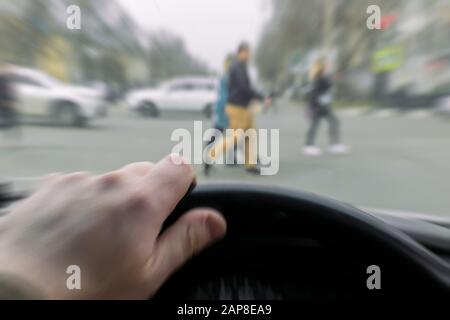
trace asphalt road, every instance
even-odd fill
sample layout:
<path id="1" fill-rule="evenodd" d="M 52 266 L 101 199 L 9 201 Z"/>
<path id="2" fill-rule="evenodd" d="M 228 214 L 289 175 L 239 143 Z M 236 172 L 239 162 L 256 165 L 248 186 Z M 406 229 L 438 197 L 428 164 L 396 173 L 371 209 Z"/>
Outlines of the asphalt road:
<path id="1" fill-rule="evenodd" d="M 325 154 L 319 157 L 305 157 L 301 152 L 307 125 L 302 108 L 292 106 L 283 108 L 276 114 L 258 115 L 258 127 L 280 129 L 280 168 L 278 174 L 271 176 L 251 176 L 241 168 L 217 166 L 208 178 L 203 177 L 201 166 L 196 166 L 200 182 L 223 181 L 242 181 L 296 188 L 332 197 L 359 206 L 450 216 L 450 119 L 438 117 L 425 112 L 403 115 L 387 112 L 367 113 L 344 111 L 339 113 L 344 140 L 352 149 L 350 154 L 343 156 Z M 145 119 L 119 111 L 114 111 L 108 118 L 97 121 L 90 127 L 82 129 L 41 126 L 24 126 L 22 144 L 18 147 L 0 149 L 0 177 L 11 177 L 21 185 L 33 184 L 33 178 L 51 172 L 65 172 L 85 170 L 100 173 L 117 168 L 134 161 L 155 161 L 168 154 L 176 143 L 170 140 L 172 131 L 181 127 L 192 131 L 196 116 L 190 115 L 167 116 L 157 119 Z M 319 145 L 326 147 L 327 139 L 327 127 L 324 122 L 320 129 Z M 210 122 L 205 120 L 204 127 L 208 126 Z"/>

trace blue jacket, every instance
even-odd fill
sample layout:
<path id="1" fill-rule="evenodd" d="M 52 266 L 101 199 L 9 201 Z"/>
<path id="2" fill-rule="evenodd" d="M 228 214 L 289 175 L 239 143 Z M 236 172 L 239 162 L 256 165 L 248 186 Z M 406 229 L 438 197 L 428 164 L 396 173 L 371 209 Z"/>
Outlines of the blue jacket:
<path id="1" fill-rule="evenodd" d="M 227 104 L 228 100 L 228 75 L 226 74 L 221 77 L 218 92 L 218 98 L 215 104 L 214 109 L 215 127 L 219 129 L 224 129 L 228 128 L 228 118 L 225 112 L 225 108 Z"/>

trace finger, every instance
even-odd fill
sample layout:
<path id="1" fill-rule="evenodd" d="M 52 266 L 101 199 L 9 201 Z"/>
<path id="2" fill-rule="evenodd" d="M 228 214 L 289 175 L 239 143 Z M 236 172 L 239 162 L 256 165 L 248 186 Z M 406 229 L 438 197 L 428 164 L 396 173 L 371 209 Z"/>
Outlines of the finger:
<path id="1" fill-rule="evenodd" d="M 105 174 L 99 176 L 96 180 L 97 181 L 100 188 L 98 188 L 102 191 L 116 187 L 122 184 L 126 181 L 125 180 L 124 176 L 122 175 L 117 171 L 112 171 Z"/>
<path id="2" fill-rule="evenodd" d="M 226 221 L 217 211 L 205 208 L 199 208 L 190 211 L 184 215 L 173 225 L 162 234 L 158 239 L 155 245 L 155 249 L 146 271 L 147 275 L 153 275 L 149 281 L 159 281 L 158 287 L 176 270 L 194 255 L 198 253 L 206 247 L 224 236 L 226 231 Z"/>
<path id="3" fill-rule="evenodd" d="M 184 160 L 179 155 L 174 154 L 167 156 L 155 165 L 145 179 L 143 187 L 151 199 L 151 211 L 160 218 L 161 224 L 173 210 L 177 204 L 185 195 L 190 187 L 195 181 L 195 174 L 192 166 L 184 162 Z"/>
<path id="4" fill-rule="evenodd" d="M 62 178 L 62 182 L 67 183 L 71 183 L 75 182 L 84 181 L 90 178 L 92 176 L 87 172 L 82 171 L 78 172 L 74 172 L 66 175 Z"/>
<path id="5" fill-rule="evenodd" d="M 120 214 L 116 217 L 122 219 L 121 225 L 126 225 L 128 229 L 133 228 L 134 234 L 143 236 L 146 241 L 143 241 L 143 251 L 148 253 L 148 244 L 153 243 L 158 234 L 165 219 L 173 210 L 177 204 L 187 192 L 188 189 L 194 179 L 194 172 L 190 165 L 184 164 L 175 164 L 179 159 L 176 157 L 168 156 L 155 165 L 149 164 L 133 164 L 111 173 L 103 178 L 104 182 L 101 185 L 98 202 L 108 203 L 113 209 L 111 212 Z M 133 174 L 148 172 L 145 176 L 137 179 L 125 178 L 126 174 L 123 174 L 123 170 L 127 170 Z M 109 185 L 108 193 L 105 192 L 105 185 Z"/>
<path id="6" fill-rule="evenodd" d="M 128 182 L 132 181 L 137 178 L 140 178 L 148 174 L 153 166 L 153 163 L 149 162 L 141 162 L 129 164 L 115 171 L 112 171 L 98 177 L 98 179 L 101 189 L 106 189 L 118 186 Z"/>
<path id="7" fill-rule="evenodd" d="M 63 176 L 63 173 L 52 173 L 43 176 L 39 178 L 38 187 L 42 187 L 48 184 L 57 180 Z"/>
<path id="8" fill-rule="evenodd" d="M 91 176 L 88 172 L 81 171 L 79 172 L 75 172 L 67 174 L 57 173 L 50 174 L 45 176 L 40 179 L 40 182 L 36 191 L 44 190 L 49 189 L 58 189 L 62 187 L 71 187 L 78 186 L 82 183 L 88 181 Z"/>
<path id="9" fill-rule="evenodd" d="M 147 175 L 150 171 L 154 165 L 153 163 L 149 162 L 136 162 L 138 163 L 133 163 L 125 166 L 117 171 L 126 175 L 129 175 L 133 177 L 141 177 Z"/>

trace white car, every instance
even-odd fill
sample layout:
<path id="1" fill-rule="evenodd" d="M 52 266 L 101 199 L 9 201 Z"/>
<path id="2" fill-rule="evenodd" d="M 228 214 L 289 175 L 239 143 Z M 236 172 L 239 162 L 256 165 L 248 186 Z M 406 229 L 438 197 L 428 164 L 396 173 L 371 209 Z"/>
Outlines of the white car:
<path id="1" fill-rule="evenodd" d="M 104 99 L 104 93 L 100 90 L 66 84 L 61 82 L 42 72 L 37 70 L 19 67 L 14 67 L 9 73 L 10 80 L 13 88 L 16 99 L 16 105 L 17 109 L 25 121 L 36 121 L 37 120 L 70 126 L 81 126 L 91 119 L 105 116 L 107 111 Z"/>
<path id="2" fill-rule="evenodd" d="M 133 111 L 145 116 L 153 117 L 157 117 L 161 111 L 187 111 L 202 112 L 208 117 L 211 117 L 213 106 L 217 99 L 217 84 L 215 79 L 204 77 L 185 77 L 178 78 L 163 84 L 160 87 L 151 89 L 142 89 L 131 91 L 126 98 L 126 103 L 129 110 Z"/>

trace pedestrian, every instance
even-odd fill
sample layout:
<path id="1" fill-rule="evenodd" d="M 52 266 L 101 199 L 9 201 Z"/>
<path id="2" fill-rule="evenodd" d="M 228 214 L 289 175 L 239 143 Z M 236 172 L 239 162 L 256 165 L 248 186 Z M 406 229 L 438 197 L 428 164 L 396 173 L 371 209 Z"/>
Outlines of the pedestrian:
<path id="1" fill-rule="evenodd" d="M 8 66 L 1 66 L 0 69 L 0 129 L 4 130 L 4 134 L 6 141 L 1 145 L 8 146 L 13 144 L 13 140 L 17 142 L 20 138 L 19 117 L 18 113 L 15 108 L 14 104 L 15 102 L 13 89 L 10 78 L 11 76 L 11 68 Z"/>
<path id="2" fill-rule="evenodd" d="M 244 143 L 245 157 L 245 167 L 248 172 L 254 174 L 260 174 L 260 169 L 257 163 L 256 146 L 254 146 L 251 139 L 246 139 L 244 132 L 249 129 L 255 129 L 254 116 L 249 107 L 250 103 L 254 100 L 264 100 L 267 105 L 271 105 L 271 98 L 265 98 L 259 93 L 252 88 L 250 78 L 248 72 L 247 65 L 250 58 L 250 48 L 248 44 L 244 42 L 239 45 L 236 58 L 230 67 L 228 85 L 228 99 L 225 111 L 229 120 L 229 127 L 233 133 L 220 142 L 214 144 L 208 153 L 211 160 L 213 160 L 221 153 L 225 150 L 226 154 L 231 147 L 242 141 Z"/>
<path id="3" fill-rule="evenodd" d="M 323 58 L 319 58 L 312 67 L 309 74 L 310 86 L 307 110 L 310 121 L 310 126 L 307 132 L 306 143 L 303 151 L 305 155 L 313 156 L 317 156 L 322 153 L 321 149 L 315 145 L 315 140 L 318 127 L 322 118 L 324 118 L 328 121 L 329 127 L 329 136 L 330 144 L 329 151 L 332 153 L 344 153 L 348 151 L 348 147 L 340 143 L 340 134 L 339 121 L 336 116 L 331 107 L 332 101 L 332 80 L 327 74 L 327 69 L 326 60 Z"/>
<path id="4" fill-rule="evenodd" d="M 228 98 L 228 88 L 229 70 L 230 66 L 233 61 L 234 57 L 232 54 L 226 56 L 224 63 L 222 76 L 220 78 L 218 92 L 218 97 L 216 102 L 214 106 L 214 113 L 213 118 L 214 124 L 214 128 L 224 134 L 229 124 L 229 120 L 225 110 L 227 104 Z M 211 167 L 211 165 L 205 162 L 204 167 L 204 174 L 208 177 Z M 219 138 L 214 135 L 208 143 L 207 143 L 206 147 L 211 147 L 214 142 Z"/>

